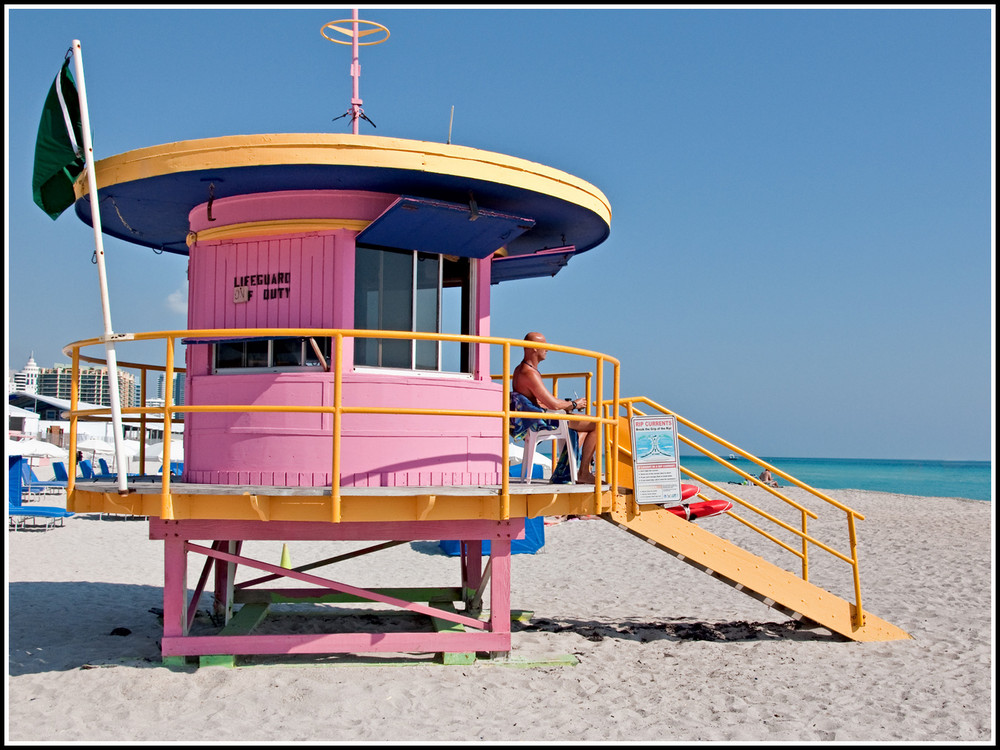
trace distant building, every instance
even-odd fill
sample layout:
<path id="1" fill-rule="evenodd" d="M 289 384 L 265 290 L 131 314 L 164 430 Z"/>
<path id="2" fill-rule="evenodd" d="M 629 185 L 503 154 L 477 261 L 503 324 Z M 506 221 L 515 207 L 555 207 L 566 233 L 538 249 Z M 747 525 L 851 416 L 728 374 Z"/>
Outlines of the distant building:
<path id="1" fill-rule="evenodd" d="M 31 356 L 28 362 L 20 372 L 9 373 L 8 381 L 11 392 L 34 393 L 40 395 L 69 401 L 72 393 L 72 366 L 68 364 L 58 364 L 51 368 L 39 368 Z M 80 372 L 78 396 L 79 401 L 102 406 L 110 406 L 110 380 L 107 367 L 100 368 L 82 368 Z M 124 407 L 138 406 L 137 388 L 134 375 L 120 368 L 118 372 L 120 404 Z"/>
<path id="2" fill-rule="evenodd" d="M 182 405 L 185 403 L 184 399 L 185 387 L 185 375 L 182 373 L 175 373 L 172 396 L 173 405 Z M 156 400 L 155 404 L 153 399 L 149 399 L 150 405 L 163 405 L 165 402 L 165 375 L 160 373 L 157 384 Z"/>
<path id="3" fill-rule="evenodd" d="M 37 393 L 38 376 L 40 369 L 33 358 L 33 352 L 25 366 L 21 371 L 11 371 L 9 374 L 9 382 L 10 390 L 28 393 Z"/>

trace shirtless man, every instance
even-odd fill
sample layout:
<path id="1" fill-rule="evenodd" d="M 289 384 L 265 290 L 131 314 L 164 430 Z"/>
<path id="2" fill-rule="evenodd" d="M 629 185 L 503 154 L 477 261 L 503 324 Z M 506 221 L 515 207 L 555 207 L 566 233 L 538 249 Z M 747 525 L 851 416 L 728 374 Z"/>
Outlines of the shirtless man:
<path id="1" fill-rule="evenodd" d="M 523 359 L 514 370 L 512 378 L 512 389 L 526 396 L 536 406 L 550 411 L 563 410 L 567 412 L 586 409 L 587 403 L 586 397 L 570 400 L 557 398 L 548 391 L 538 370 L 538 364 L 546 358 L 547 352 L 545 348 L 525 347 Z M 595 477 L 589 468 L 595 454 L 596 440 L 596 423 L 587 421 L 569 421 L 569 427 L 579 433 L 583 440 L 581 450 L 581 458 L 578 483 L 591 483 L 595 481 Z M 547 343 L 544 335 L 537 332 L 530 332 L 525 336 L 525 340 L 540 343 Z"/>

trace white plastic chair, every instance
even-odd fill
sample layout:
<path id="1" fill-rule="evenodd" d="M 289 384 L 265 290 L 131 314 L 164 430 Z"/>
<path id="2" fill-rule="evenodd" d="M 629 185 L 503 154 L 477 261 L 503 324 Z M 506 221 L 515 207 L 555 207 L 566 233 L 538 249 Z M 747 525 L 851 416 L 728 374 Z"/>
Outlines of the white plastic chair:
<path id="1" fill-rule="evenodd" d="M 540 441 L 553 440 L 552 467 L 554 471 L 559 455 L 560 444 L 566 446 L 572 483 L 577 483 L 577 461 L 570 438 L 569 420 L 558 420 L 558 426 L 550 430 L 529 430 L 524 438 L 524 450 L 521 465 L 521 482 L 530 483 L 536 445 Z"/>

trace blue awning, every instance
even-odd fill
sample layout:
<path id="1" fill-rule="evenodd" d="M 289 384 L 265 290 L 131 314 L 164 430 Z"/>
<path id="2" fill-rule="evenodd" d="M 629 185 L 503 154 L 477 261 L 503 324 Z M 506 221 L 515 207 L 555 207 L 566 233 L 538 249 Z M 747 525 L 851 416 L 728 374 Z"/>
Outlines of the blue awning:
<path id="1" fill-rule="evenodd" d="M 488 257 L 536 225 L 533 219 L 481 208 L 472 200 L 468 205 L 410 196 L 402 196 L 357 236 L 358 244 L 387 248 L 401 249 L 479 259 Z"/>
<path id="2" fill-rule="evenodd" d="M 547 276 L 553 276 L 562 268 L 566 266 L 569 260 L 576 252 L 576 248 L 572 246 L 546 249 L 519 255 L 494 257 L 491 266 L 491 285 L 504 281 Z"/>

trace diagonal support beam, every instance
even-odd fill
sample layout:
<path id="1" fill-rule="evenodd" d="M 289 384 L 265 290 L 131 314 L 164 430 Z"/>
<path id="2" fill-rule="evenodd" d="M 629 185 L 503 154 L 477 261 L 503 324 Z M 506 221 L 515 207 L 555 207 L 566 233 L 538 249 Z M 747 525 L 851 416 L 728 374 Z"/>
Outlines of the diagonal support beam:
<path id="1" fill-rule="evenodd" d="M 480 630 L 486 629 L 490 624 L 478 619 L 432 607 L 391 597 L 372 591 L 301 572 L 297 572 L 264 562 L 187 542 L 184 546 L 186 550 L 199 553 L 214 558 L 262 570 L 266 572 L 312 584 L 336 591 L 353 595 L 367 600 L 379 602 L 412 612 L 461 624 Z"/>

